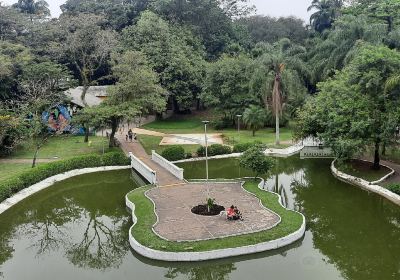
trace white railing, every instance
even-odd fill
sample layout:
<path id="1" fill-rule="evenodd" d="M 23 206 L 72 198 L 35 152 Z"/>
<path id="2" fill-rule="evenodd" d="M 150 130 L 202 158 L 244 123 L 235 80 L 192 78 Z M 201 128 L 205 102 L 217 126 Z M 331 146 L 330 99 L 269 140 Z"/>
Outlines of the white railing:
<path id="1" fill-rule="evenodd" d="M 156 171 L 153 170 L 149 167 L 142 161 L 136 157 L 130 152 L 129 151 L 129 156 L 131 160 L 131 167 L 134 169 L 142 176 L 151 184 L 157 184 L 157 178 Z"/>
<path id="2" fill-rule="evenodd" d="M 184 169 L 180 168 L 166 159 L 160 155 L 158 154 L 153 150 L 152 153 L 152 160 L 168 171 L 176 177 L 181 180 L 185 179 L 184 178 Z"/>

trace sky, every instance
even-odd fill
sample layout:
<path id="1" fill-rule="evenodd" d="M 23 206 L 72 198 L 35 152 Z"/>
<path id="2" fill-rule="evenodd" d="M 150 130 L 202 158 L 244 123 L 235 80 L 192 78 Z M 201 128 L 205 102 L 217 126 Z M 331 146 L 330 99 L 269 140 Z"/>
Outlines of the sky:
<path id="1" fill-rule="evenodd" d="M 289 16 L 293 15 L 303 19 L 308 23 L 309 17 L 309 13 L 307 12 L 307 8 L 310 4 L 312 0 L 251 0 L 249 1 L 257 7 L 257 14 L 268 15 L 276 17 L 285 16 Z M 58 17 L 61 12 L 59 6 L 66 2 L 66 0 L 46 0 L 49 4 L 51 12 L 53 17 Z M 2 2 L 5 4 L 12 4 L 18 1 L 16 0 L 0 0 Z"/>

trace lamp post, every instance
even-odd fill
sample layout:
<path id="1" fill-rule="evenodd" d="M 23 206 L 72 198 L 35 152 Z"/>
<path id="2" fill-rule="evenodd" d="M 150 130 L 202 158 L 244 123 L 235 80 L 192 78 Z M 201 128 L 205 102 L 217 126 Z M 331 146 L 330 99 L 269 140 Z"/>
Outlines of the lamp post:
<path id="1" fill-rule="evenodd" d="M 208 163 L 208 147 L 207 130 L 207 124 L 210 122 L 208 121 L 203 121 L 205 134 L 205 147 L 206 163 L 206 179 L 208 183 L 209 178 Z"/>
<path id="2" fill-rule="evenodd" d="M 241 115 L 240 116 L 239 114 L 235 116 L 238 118 L 238 142 L 240 145 L 240 118 L 243 116 Z"/>

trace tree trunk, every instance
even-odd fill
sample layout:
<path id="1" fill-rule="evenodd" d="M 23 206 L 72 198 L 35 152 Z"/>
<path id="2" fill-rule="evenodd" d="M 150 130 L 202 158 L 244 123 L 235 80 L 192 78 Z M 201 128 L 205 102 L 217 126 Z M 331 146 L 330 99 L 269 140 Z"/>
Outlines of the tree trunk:
<path id="1" fill-rule="evenodd" d="M 88 143 L 89 139 L 89 137 L 90 129 L 88 125 L 85 125 L 84 130 L 85 130 L 85 134 L 84 143 Z"/>
<path id="2" fill-rule="evenodd" d="M 375 146 L 374 160 L 373 169 L 375 170 L 379 170 L 380 168 L 380 156 L 379 152 L 380 146 L 380 141 L 376 141 Z"/>
<path id="3" fill-rule="evenodd" d="M 256 131 L 257 130 L 253 129 L 252 134 L 253 137 L 255 137 L 255 133 Z"/>
<path id="4" fill-rule="evenodd" d="M 279 115 L 280 114 L 276 113 L 276 140 L 275 144 L 278 145 L 280 145 L 280 132 Z"/>
<path id="5" fill-rule="evenodd" d="M 32 168 L 34 168 L 36 165 L 37 156 L 40 148 L 40 146 L 36 146 L 36 149 L 34 155 L 32 164 Z"/>
<path id="6" fill-rule="evenodd" d="M 109 146 L 110 148 L 115 147 L 115 141 L 114 137 L 118 128 L 119 123 L 118 120 L 114 119 L 112 119 L 111 126 L 111 132 L 109 142 Z"/>
<path id="7" fill-rule="evenodd" d="M 85 83 L 83 86 L 82 92 L 81 95 L 81 100 L 84 106 L 86 107 L 87 105 L 86 99 L 85 97 L 87 92 L 90 87 L 90 86 Z"/>

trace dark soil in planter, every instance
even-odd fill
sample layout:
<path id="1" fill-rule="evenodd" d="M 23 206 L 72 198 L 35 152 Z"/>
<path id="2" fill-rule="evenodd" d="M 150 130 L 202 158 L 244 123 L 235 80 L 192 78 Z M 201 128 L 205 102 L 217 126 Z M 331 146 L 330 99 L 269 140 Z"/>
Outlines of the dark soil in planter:
<path id="1" fill-rule="evenodd" d="M 191 209 L 191 212 L 198 215 L 209 216 L 214 216 L 218 215 L 223 211 L 226 209 L 222 206 L 214 204 L 211 208 L 209 213 L 206 205 L 200 205 L 196 206 Z"/>

